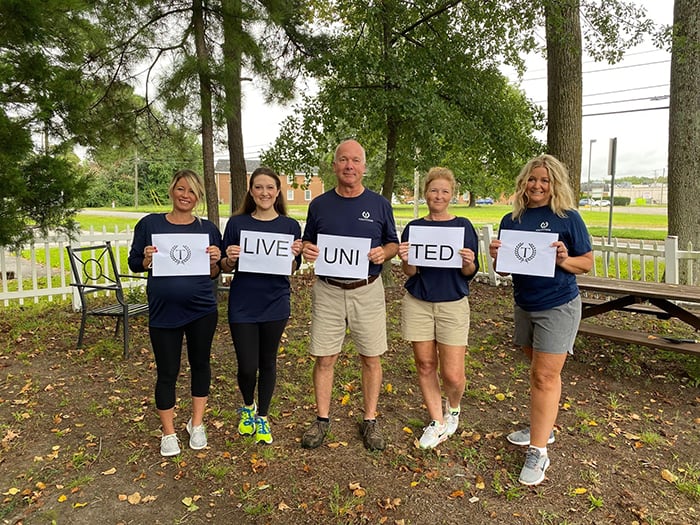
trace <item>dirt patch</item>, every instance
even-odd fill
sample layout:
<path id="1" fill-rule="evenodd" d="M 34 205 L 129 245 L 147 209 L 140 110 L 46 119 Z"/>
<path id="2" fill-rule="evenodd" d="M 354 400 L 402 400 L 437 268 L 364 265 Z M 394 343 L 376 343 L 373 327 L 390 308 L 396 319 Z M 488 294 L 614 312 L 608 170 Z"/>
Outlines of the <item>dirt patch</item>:
<path id="1" fill-rule="evenodd" d="M 359 524 L 548 523 L 697 524 L 700 507 L 700 391 L 697 359 L 581 337 L 563 372 L 564 387 L 555 443 L 548 448 L 552 463 L 543 485 L 525 489 L 516 482 L 525 451 L 506 442 L 504 435 L 527 422 L 528 386 L 527 365 L 510 343 L 511 289 L 473 284 L 471 345 L 467 365 L 468 384 L 458 433 L 434 451 L 420 451 L 414 443 L 426 422 L 409 344 L 399 337 L 400 275 L 397 286 L 387 288 L 390 349 L 384 360 L 384 388 L 380 400 L 380 422 L 390 444 L 382 454 L 364 450 L 357 429 L 362 407 L 358 361 L 350 343 L 340 360 L 335 380 L 331 435 L 326 445 L 310 452 L 299 447 L 300 436 L 314 415 L 310 373 L 313 362 L 307 355 L 311 277 L 294 277 L 294 315 L 287 328 L 279 358 L 278 386 L 271 413 L 274 442 L 267 447 L 236 434 L 237 408 L 241 401 L 235 378 L 236 368 L 223 303 L 213 351 L 213 384 L 206 421 L 210 447 L 198 452 L 188 449 L 184 427 L 189 413 L 188 372 L 184 361 L 180 383 L 177 421 L 184 451 L 178 458 L 164 459 L 159 454 L 159 423 L 153 407 L 154 366 L 144 319 L 134 321 L 131 356 L 121 359 L 121 342 L 104 333 L 114 328 L 91 319 L 83 352 L 75 349 L 79 320 L 67 304 L 4 310 L 0 325 L 0 515 L 1 523 L 114 523 Z M 645 323 L 644 331 L 671 329 L 641 316 L 627 315 L 618 320 L 626 324 Z"/>

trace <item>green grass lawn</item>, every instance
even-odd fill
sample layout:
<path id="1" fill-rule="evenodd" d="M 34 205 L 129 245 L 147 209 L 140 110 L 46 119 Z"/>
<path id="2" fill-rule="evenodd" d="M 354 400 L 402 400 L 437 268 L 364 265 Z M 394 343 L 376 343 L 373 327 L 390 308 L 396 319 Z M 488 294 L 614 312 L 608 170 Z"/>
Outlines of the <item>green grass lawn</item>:
<path id="1" fill-rule="evenodd" d="M 612 237 L 663 241 L 667 233 L 667 214 L 645 214 L 627 211 L 624 207 L 614 207 Z M 471 207 L 463 205 L 453 205 L 449 208 L 455 215 L 468 217 L 476 227 L 492 224 L 496 229 L 502 217 L 511 211 L 511 207 L 506 205 L 496 205 Z M 112 231 L 116 228 L 123 232 L 127 227 L 133 228 L 138 219 L 80 213 L 78 217 L 81 228 Z M 580 212 L 591 234 L 595 237 L 608 236 L 609 209 L 582 209 Z M 393 209 L 397 223 L 404 224 L 413 218 L 413 205 L 395 205 Z M 298 220 L 305 220 L 307 205 L 288 205 L 289 215 Z M 138 211 L 144 213 L 169 211 L 170 207 L 142 207 L 137 210 L 130 208 L 118 208 L 117 211 Z M 228 206 L 221 206 L 220 217 L 225 217 L 229 214 Z M 419 209 L 419 216 L 424 216 L 427 212 L 427 207 L 423 204 Z M 111 207 L 104 210 L 112 211 Z"/>

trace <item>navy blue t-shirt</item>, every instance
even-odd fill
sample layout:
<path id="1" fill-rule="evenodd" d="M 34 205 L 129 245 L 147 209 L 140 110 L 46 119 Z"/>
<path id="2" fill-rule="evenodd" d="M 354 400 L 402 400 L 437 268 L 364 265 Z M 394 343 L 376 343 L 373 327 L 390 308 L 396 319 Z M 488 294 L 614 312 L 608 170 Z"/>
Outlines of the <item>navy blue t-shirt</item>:
<path id="1" fill-rule="evenodd" d="M 149 307 L 149 325 L 158 328 L 178 328 L 218 310 L 215 292 L 215 282 L 208 275 L 194 276 L 166 276 L 154 277 L 149 270 L 147 285 L 147 292 Z M 152 244 L 152 234 L 209 234 L 209 245 L 221 246 L 221 236 L 217 227 L 211 222 L 205 219 L 195 219 L 192 223 L 184 225 L 174 224 L 167 221 L 166 214 L 149 214 L 141 219 L 135 226 L 134 235 L 128 260 L 129 268 L 135 272 L 143 272 L 144 248 Z"/>
<path id="2" fill-rule="evenodd" d="M 246 272 L 236 270 L 230 285 L 228 308 L 228 317 L 229 323 L 256 323 L 288 319 L 290 315 L 290 282 L 288 276 Z M 241 231 L 250 231 L 289 234 L 293 235 L 295 240 L 301 238 L 301 229 L 299 223 L 295 220 L 286 216 L 279 216 L 275 219 L 270 221 L 257 220 L 249 214 L 233 216 L 229 219 L 225 228 L 223 240 L 224 249 L 232 245 L 240 245 Z M 298 267 L 301 262 L 301 256 L 297 256 L 296 261 Z"/>
<path id="3" fill-rule="evenodd" d="M 587 229 L 579 213 L 575 210 L 566 210 L 567 217 L 559 217 L 547 206 L 533 208 L 527 208 L 519 220 L 514 221 L 511 214 L 505 215 L 501 221 L 499 231 L 504 229 L 537 232 L 557 233 L 559 241 L 563 242 L 571 256 L 579 256 L 592 251 L 590 239 Z M 569 272 L 556 265 L 554 277 L 547 277 L 513 274 L 514 298 L 517 305 L 527 311 L 540 311 L 550 309 L 569 302 L 579 295 L 575 274 Z"/>
<path id="4" fill-rule="evenodd" d="M 440 302 L 455 301 L 469 295 L 469 282 L 474 274 L 467 276 L 463 275 L 460 268 L 423 267 L 419 266 L 416 274 L 408 278 L 405 284 L 406 290 L 414 297 L 421 300 L 431 302 Z M 402 232 L 401 241 L 407 243 L 411 226 L 444 227 L 464 227 L 464 239 L 463 248 L 470 248 L 475 254 L 476 273 L 479 269 L 478 252 L 478 236 L 473 226 L 469 220 L 463 217 L 456 217 L 447 221 L 429 221 L 424 218 L 417 219 L 408 223 Z"/>
<path id="5" fill-rule="evenodd" d="M 340 196 L 333 188 L 315 198 L 309 205 L 303 240 L 316 244 L 318 234 L 365 238 L 371 239 L 371 248 L 391 243 L 398 243 L 398 239 L 393 214 L 390 203 L 382 196 L 366 188 L 359 196 L 349 198 Z M 382 265 L 369 262 L 369 275 L 378 275 L 381 271 Z"/>

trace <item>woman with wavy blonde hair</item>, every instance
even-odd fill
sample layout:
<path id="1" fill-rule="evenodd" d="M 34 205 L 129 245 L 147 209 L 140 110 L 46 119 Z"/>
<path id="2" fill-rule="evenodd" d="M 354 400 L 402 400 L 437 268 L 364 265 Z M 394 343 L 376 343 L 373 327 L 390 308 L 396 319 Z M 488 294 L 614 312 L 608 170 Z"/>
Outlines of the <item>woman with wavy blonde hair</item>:
<path id="1" fill-rule="evenodd" d="M 574 199 L 566 167 L 555 157 L 545 154 L 532 159 L 524 166 L 517 178 L 513 210 L 501 220 L 499 231 L 508 230 L 555 233 L 559 239 L 550 245 L 556 249 L 555 269 L 553 277 L 524 274 L 513 274 L 514 305 L 514 343 L 521 348 L 530 361 L 530 427 L 510 434 L 506 437 L 512 444 L 529 446 L 519 479 L 523 485 L 536 485 L 542 482 L 550 462 L 547 453 L 547 445 L 555 441 L 553 429 L 556 420 L 561 392 L 561 372 L 568 353 L 572 353 L 581 313 L 581 301 L 575 275 L 589 272 L 594 262 L 589 234 L 579 214 L 574 208 Z M 489 251 L 495 265 L 501 243 L 500 239 L 490 242 Z"/>

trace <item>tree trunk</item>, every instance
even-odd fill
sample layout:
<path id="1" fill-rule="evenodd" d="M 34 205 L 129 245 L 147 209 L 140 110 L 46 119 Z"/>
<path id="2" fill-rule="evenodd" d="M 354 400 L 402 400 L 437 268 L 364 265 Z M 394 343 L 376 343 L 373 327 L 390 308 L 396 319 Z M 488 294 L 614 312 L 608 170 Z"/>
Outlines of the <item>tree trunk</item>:
<path id="1" fill-rule="evenodd" d="M 386 159 L 385 161 L 384 178 L 382 188 L 382 195 L 391 203 L 395 177 L 398 169 L 397 150 L 399 130 L 399 125 L 396 118 L 389 114 L 387 121 Z"/>
<path id="2" fill-rule="evenodd" d="M 246 168 L 243 144 L 241 101 L 242 50 L 239 43 L 242 32 L 242 6 L 240 0 L 222 0 L 222 16 L 224 36 L 223 50 L 224 54 L 224 62 L 223 85 L 225 93 L 224 113 L 227 127 L 231 192 L 231 215 L 242 205 L 247 189 Z"/>
<path id="3" fill-rule="evenodd" d="M 697 203 L 700 193 L 700 0 L 675 0 L 670 89 L 669 134 L 668 160 L 669 164 L 668 195 L 668 222 L 669 234 L 678 236 L 680 249 L 685 250 L 690 241 L 696 251 L 700 246 L 700 208 Z M 681 281 L 696 285 L 700 284 L 700 262 L 693 261 L 693 282 L 688 282 L 687 268 L 683 263 L 679 269 Z"/>
<path id="4" fill-rule="evenodd" d="M 213 135 L 212 93 L 211 82 L 211 77 L 209 65 L 209 55 L 204 36 L 205 30 L 202 0 L 193 0 L 193 21 L 198 68 L 198 72 L 200 88 L 200 98 L 202 129 L 203 176 L 205 187 L 208 219 L 214 223 L 218 229 L 219 223 L 218 194 L 215 175 Z"/>
<path id="5" fill-rule="evenodd" d="M 579 0 L 548 1 L 545 6 L 548 85 L 548 117 L 547 148 L 549 153 L 555 156 L 568 167 L 572 187 L 577 201 L 580 190 L 582 139 L 582 49 L 579 8 Z"/>

